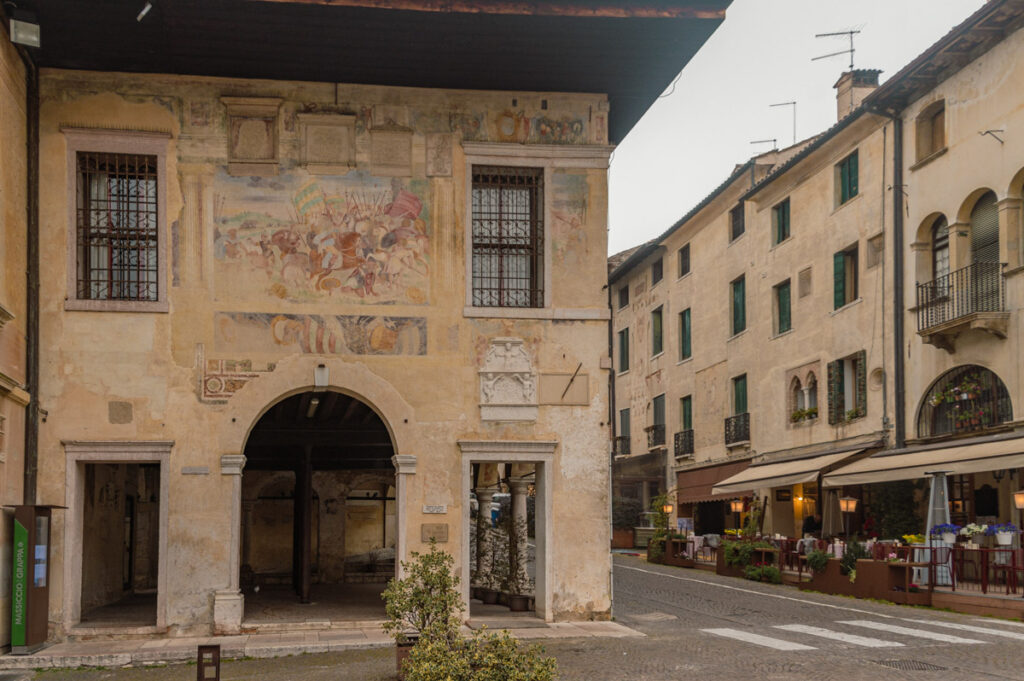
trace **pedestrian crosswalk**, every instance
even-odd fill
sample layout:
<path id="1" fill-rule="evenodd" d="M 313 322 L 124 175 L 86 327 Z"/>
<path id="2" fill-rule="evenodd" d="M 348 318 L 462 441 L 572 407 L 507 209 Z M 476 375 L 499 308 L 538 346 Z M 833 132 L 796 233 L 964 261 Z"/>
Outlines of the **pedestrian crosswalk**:
<path id="1" fill-rule="evenodd" d="M 746 643 L 760 647 L 783 651 L 800 651 L 813 650 L 832 644 L 869 648 L 899 648 L 908 645 L 922 645 L 924 641 L 952 645 L 972 645 L 1003 642 L 1007 639 L 1024 640 L 1024 630 L 1003 625 L 1022 626 L 1016 622 L 983 620 L 988 626 L 938 619 L 906 618 L 891 618 L 886 621 L 868 619 L 838 620 L 826 626 L 815 626 L 797 623 L 745 628 L 715 628 L 701 629 L 704 633 Z M 867 637 L 865 630 L 875 634 Z"/>

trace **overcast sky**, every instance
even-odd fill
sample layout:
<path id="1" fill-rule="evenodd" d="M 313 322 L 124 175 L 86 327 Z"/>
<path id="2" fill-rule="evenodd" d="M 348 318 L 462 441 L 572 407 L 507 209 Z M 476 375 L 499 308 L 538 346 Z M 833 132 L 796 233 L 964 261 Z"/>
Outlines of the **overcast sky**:
<path id="1" fill-rule="evenodd" d="M 815 34 L 860 29 L 854 40 L 856 68 L 881 68 L 883 82 L 984 3 L 979 0 L 733 0 L 725 20 L 681 74 L 674 91 L 658 100 L 614 152 L 610 172 L 609 253 L 615 253 L 661 234 L 726 178 L 736 164 L 773 145 L 749 142 L 776 137 L 780 148 L 793 143 L 792 107 L 770 108 L 770 104 L 796 100 L 798 140 L 828 128 L 836 122 L 835 80 L 850 66 L 848 54 L 812 62 L 811 58 L 848 48 L 848 38 L 815 38 Z"/>

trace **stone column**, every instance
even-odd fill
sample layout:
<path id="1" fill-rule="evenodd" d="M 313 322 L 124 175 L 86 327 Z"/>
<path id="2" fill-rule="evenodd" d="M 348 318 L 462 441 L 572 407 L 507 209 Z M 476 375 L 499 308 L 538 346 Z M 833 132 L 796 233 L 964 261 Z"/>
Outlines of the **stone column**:
<path id="1" fill-rule="evenodd" d="M 531 480 L 524 478 L 509 478 L 508 482 L 511 492 L 511 505 L 513 528 L 510 538 L 509 554 L 511 559 L 511 567 L 515 572 L 510 575 L 510 583 L 523 586 L 516 595 L 521 595 L 528 590 L 529 581 L 527 568 L 528 556 L 528 546 L 527 502 L 528 490 Z"/>
<path id="2" fill-rule="evenodd" d="M 401 579 L 405 575 L 400 562 L 407 557 L 406 556 L 408 542 L 407 537 L 407 522 L 410 511 L 408 500 L 409 477 L 416 473 L 416 456 L 408 454 L 397 454 L 392 457 L 392 462 L 396 472 L 396 549 L 395 553 L 397 578 Z"/>
<path id="3" fill-rule="evenodd" d="M 491 505 L 494 493 L 499 490 L 496 488 L 477 488 L 475 492 L 478 504 L 477 526 L 476 531 L 477 552 L 476 579 L 481 586 L 487 583 L 487 578 L 491 571 L 492 559 L 491 529 L 492 525 L 491 512 Z"/>
<path id="4" fill-rule="evenodd" d="M 1024 235 L 1022 235 L 1022 207 L 1024 203 L 1020 198 L 1010 197 L 998 201 L 997 205 L 999 218 L 1000 246 L 1001 250 L 1000 257 L 1001 262 L 1007 263 L 1007 269 L 1011 270 L 1024 265 Z"/>
<path id="5" fill-rule="evenodd" d="M 242 537 L 241 550 L 241 572 L 249 574 L 251 579 L 252 567 L 252 537 L 253 515 L 256 500 L 252 499 L 246 499 L 241 502 L 242 513 L 241 528 Z"/>
<path id="6" fill-rule="evenodd" d="M 214 605 L 214 634 L 238 634 L 241 630 L 241 622 L 244 610 L 244 598 L 239 588 L 240 562 L 242 490 L 241 478 L 246 459 L 240 454 L 221 456 L 221 475 L 231 476 L 231 498 L 228 573 L 228 586 L 215 592 Z"/>

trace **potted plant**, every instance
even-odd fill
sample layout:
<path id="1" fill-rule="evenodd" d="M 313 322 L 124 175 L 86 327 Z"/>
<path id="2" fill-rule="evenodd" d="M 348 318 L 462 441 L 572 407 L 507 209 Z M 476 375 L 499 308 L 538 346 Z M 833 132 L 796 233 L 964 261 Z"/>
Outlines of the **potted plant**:
<path id="1" fill-rule="evenodd" d="M 818 417 L 818 407 L 808 407 L 804 412 L 805 416 L 808 420 L 815 419 Z"/>
<path id="2" fill-rule="evenodd" d="M 806 410 L 798 408 L 792 412 L 791 417 L 791 422 L 796 423 L 804 420 L 807 416 Z"/>
<path id="3" fill-rule="evenodd" d="M 957 534 L 961 528 L 958 525 L 949 523 L 932 526 L 930 534 L 933 539 L 937 538 L 946 543 L 951 544 L 955 543 Z"/>
<path id="4" fill-rule="evenodd" d="M 436 541 L 431 539 L 429 552 L 422 554 L 413 551 L 410 561 L 401 563 L 405 576 L 401 579 L 392 579 L 382 594 L 385 604 L 386 620 L 382 628 L 396 640 L 396 667 L 401 674 L 403 662 L 409 655 L 412 647 L 422 638 L 451 640 L 459 637 L 460 616 L 464 609 L 457 587 L 460 581 L 453 571 L 454 559 L 450 554 L 437 548 Z"/>
<path id="5" fill-rule="evenodd" d="M 994 536 L 998 545 L 1003 546 L 1008 546 L 1012 544 L 1013 536 L 1019 532 L 1019 528 L 1012 523 L 1003 523 L 986 526 L 985 534 L 989 536 Z"/>

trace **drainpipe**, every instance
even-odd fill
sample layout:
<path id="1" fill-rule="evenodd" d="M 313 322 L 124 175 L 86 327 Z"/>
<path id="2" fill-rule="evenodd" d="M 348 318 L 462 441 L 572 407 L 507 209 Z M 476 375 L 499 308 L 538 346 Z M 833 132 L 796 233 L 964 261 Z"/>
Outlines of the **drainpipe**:
<path id="1" fill-rule="evenodd" d="M 903 122 L 899 113 L 892 113 L 891 117 L 894 132 L 893 139 L 893 240 L 894 330 L 894 444 L 896 448 L 904 448 L 906 439 L 905 407 L 906 403 L 905 386 L 904 324 L 905 320 L 904 283 L 904 203 L 903 176 Z"/>
<path id="2" fill-rule="evenodd" d="M 613 478 L 614 444 L 618 426 L 616 418 L 615 386 L 614 353 L 614 323 L 612 286 L 610 281 L 606 285 L 608 296 L 609 319 L 607 324 L 608 330 L 607 334 L 608 338 L 609 361 L 612 365 L 609 371 L 609 429 L 613 436 L 613 441 L 609 454 L 608 483 L 608 541 L 610 547 L 613 534 Z M 609 598 L 611 603 L 610 614 L 614 615 L 614 593 L 613 562 L 609 556 L 608 572 Z"/>
<path id="3" fill-rule="evenodd" d="M 39 86 L 38 69 L 31 55 L 23 48 L 19 48 L 26 71 L 26 148 L 27 274 L 26 354 L 27 374 L 26 382 L 30 397 L 26 415 L 24 453 L 23 503 L 29 506 L 36 503 L 38 459 L 39 421 L 39 296 L 40 280 L 39 221 Z"/>

